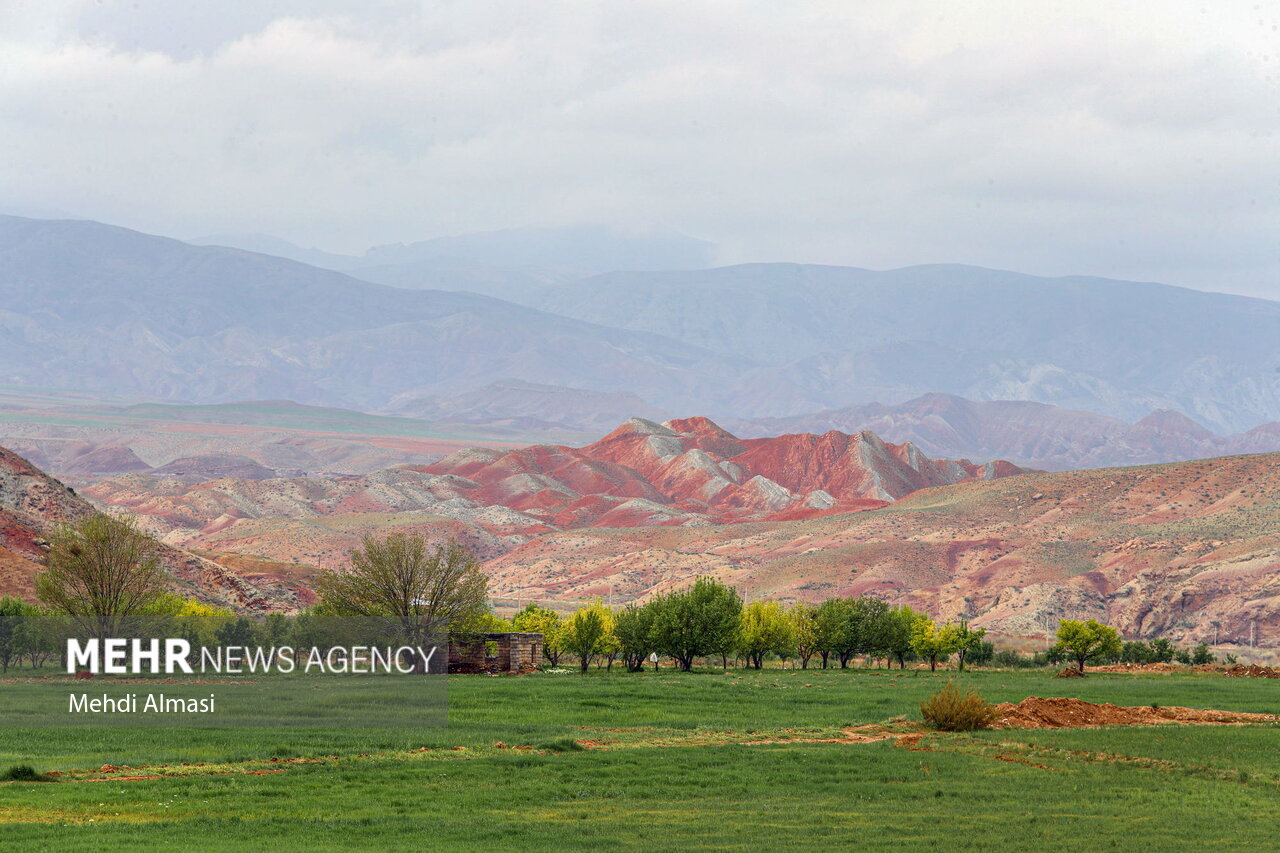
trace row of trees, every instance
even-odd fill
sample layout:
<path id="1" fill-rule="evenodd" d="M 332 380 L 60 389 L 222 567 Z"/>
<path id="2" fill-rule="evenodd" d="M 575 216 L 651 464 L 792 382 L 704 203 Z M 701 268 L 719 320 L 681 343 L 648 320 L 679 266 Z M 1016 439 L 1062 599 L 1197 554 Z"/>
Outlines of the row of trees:
<path id="1" fill-rule="evenodd" d="M 562 654 L 575 655 L 584 672 L 594 658 L 610 667 L 620 657 L 629 670 L 638 671 L 653 654 L 670 658 L 687 671 L 698 658 L 742 659 L 757 670 L 770 655 L 783 660 L 796 659 L 804 669 L 817 657 L 825 669 L 837 661 L 843 669 L 856 657 L 869 657 L 904 666 L 908 660 L 926 660 L 933 669 L 955 655 L 959 666 L 989 660 L 995 649 L 984 640 L 985 630 L 969 628 L 964 622 L 937 624 L 911 607 L 892 607 L 874 596 L 834 598 L 817 605 L 801 602 L 786 606 L 774 601 L 756 601 L 745 605 L 737 591 L 714 579 L 701 576 L 688 588 L 659 595 L 642 605 L 630 605 L 616 612 L 596 600 L 563 620 L 555 611 L 531 603 L 511 620 L 515 630 L 542 633 L 548 661 L 557 665 Z"/>
<path id="2" fill-rule="evenodd" d="M 37 667 L 63 646 L 65 637 L 182 636 L 195 647 L 216 645 L 315 646 L 378 642 L 416 644 L 453 632 L 531 631 L 543 634 L 546 653 L 553 666 L 565 652 L 576 656 L 584 672 L 595 658 L 610 667 L 620 657 L 629 670 L 639 670 L 652 655 L 669 657 L 687 671 L 698 658 L 742 659 L 759 670 L 766 658 L 798 659 L 804 669 L 817 656 L 825 669 L 835 660 L 844 668 L 856 657 L 869 657 L 904 667 L 908 660 L 926 660 L 932 670 L 955 655 L 960 669 L 969 663 L 986 663 L 996 654 L 983 629 L 973 630 L 963 621 L 938 624 L 920 612 L 868 596 L 831 599 L 818 604 L 757 601 L 745 604 L 735 589 L 709 577 L 699 577 L 691 586 L 615 611 L 597 600 L 563 620 L 555 611 L 530 604 L 509 622 L 494 617 L 487 604 L 487 581 L 474 555 L 457 543 L 430 548 L 421 536 L 396 533 L 382 539 L 366 538 L 347 570 L 323 572 L 316 580 L 321 604 L 291 617 L 275 613 L 258 620 L 168 593 L 153 542 L 130 518 L 96 514 L 59 528 L 52 538 L 45 571 L 37 579 L 38 607 L 12 599 L 0 599 L 0 669 L 26 657 Z M 1082 671 L 1087 662 L 1213 662 L 1207 645 L 1180 651 L 1166 640 L 1122 643 L 1118 631 L 1095 621 L 1063 620 L 1047 660 L 1074 660 Z"/>

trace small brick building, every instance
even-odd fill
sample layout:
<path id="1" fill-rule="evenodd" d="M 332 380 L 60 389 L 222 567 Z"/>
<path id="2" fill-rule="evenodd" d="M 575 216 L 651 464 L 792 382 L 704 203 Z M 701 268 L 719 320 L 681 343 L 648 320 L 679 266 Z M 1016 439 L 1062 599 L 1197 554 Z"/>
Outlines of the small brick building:
<path id="1" fill-rule="evenodd" d="M 541 664 L 543 652 L 543 635 L 539 633 L 491 633 L 472 635 L 450 635 L 448 669 L 449 673 L 470 673 L 491 672 L 507 674 L 515 674 L 537 670 Z"/>

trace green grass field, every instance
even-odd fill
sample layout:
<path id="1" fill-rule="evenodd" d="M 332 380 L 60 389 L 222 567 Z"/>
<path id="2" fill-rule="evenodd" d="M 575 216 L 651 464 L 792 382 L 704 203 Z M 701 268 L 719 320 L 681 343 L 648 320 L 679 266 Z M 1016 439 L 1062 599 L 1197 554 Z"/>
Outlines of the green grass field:
<path id="1" fill-rule="evenodd" d="M 917 742 L 821 743 L 850 727 L 879 723 L 900 731 L 919 718 L 918 703 L 947 681 L 943 673 L 861 671 L 664 672 L 450 678 L 448 728 L 7 728 L 0 739 L 0 770 L 22 762 L 59 775 L 56 783 L 0 783 L 0 847 L 7 849 L 403 849 L 625 849 L 934 848 L 950 850 L 1028 849 L 1273 849 L 1280 810 L 1280 727 L 1272 725 L 1040 730 L 926 735 Z M 993 702 L 1062 695 L 1122 705 L 1160 704 L 1272 713 L 1280 710 L 1280 684 L 1263 679 L 1229 679 L 1216 675 L 1097 675 L 1085 680 L 1052 680 L 1047 672 L 974 672 L 962 678 Z M 0 684 L 5 692 L 27 689 L 21 682 Z"/>

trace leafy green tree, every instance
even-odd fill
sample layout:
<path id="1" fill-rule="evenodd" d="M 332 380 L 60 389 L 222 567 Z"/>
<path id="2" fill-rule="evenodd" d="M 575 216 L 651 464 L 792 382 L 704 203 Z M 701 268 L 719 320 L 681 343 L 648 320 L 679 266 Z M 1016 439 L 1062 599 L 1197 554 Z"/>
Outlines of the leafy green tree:
<path id="1" fill-rule="evenodd" d="M 885 653 L 898 661 L 900 669 L 904 669 L 907 658 L 914 654 L 912 642 L 915 623 L 924 615 L 905 605 L 889 609 L 885 616 L 881 637 L 881 642 Z"/>
<path id="2" fill-rule="evenodd" d="M 554 610 L 531 603 L 513 616 L 512 622 L 514 629 L 519 632 L 538 633 L 543 635 L 543 655 L 551 665 L 557 666 L 562 652 L 561 642 L 564 626 L 558 613 Z"/>
<path id="3" fill-rule="evenodd" d="M 410 645 L 422 643 L 454 626 L 463 626 L 487 613 L 487 580 L 475 556 L 456 541 L 436 548 L 430 554 L 422 536 L 395 532 L 382 539 L 371 536 L 365 538 L 361 549 L 351 554 L 351 566 L 347 571 L 323 571 L 315 581 L 322 603 L 333 612 L 362 619 L 384 636 Z"/>
<path id="4" fill-rule="evenodd" d="M 1152 652 L 1152 662 L 1169 663 L 1173 660 L 1175 653 L 1175 649 L 1171 641 L 1165 638 L 1157 638 L 1152 640 L 1150 644 Z"/>
<path id="5" fill-rule="evenodd" d="M 620 651 L 626 668 L 632 672 L 642 671 L 645 659 L 655 650 L 653 638 L 654 610 L 650 605 L 637 605 L 631 604 L 615 615 L 614 631 L 619 643 Z"/>
<path id="6" fill-rule="evenodd" d="M 1123 643 L 1120 655 L 1121 663 L 1146 664 L 1156 662 L 1156 653 L 1147 643 L 1140 641 L 1131 641 Z"/>
<path id="7" fill-rule="evenodd" d="M 1215 662 L 1216 658 L 1210 650 L 1208 644 L 1202 642 L 1193 648 L 1191 658 L 1193 665 L 1207 665 Z"/>
<path id="8" fill-rule="evenodd" d="M 28 619 L 27 604 L 11 597 L 0 598 L 0 665 L 6 673 L 11 664 L 15 664 L 26 651 L 24 643 Z"/>
<path id="9" fill-rule="evenodd" d="M 1116 629 L 1102 624 L 1093 619 L 1083 621 L 1077 620 L 1062 620 L 1057 631 L 1057 646 L 1067 658 L 1076 662 L 1080 671 L 1083 672 L 1086 661 L 1092 658 L 1119 656 L 1122 650 L 1121 638 Z"/>
<path id="10" fill-rule="evenodd" d="M 257 638 L 257 625 L 247 617 L 241 616 L 227 622 L 217 630 L 215 635 L 219 646 L 231 646 L 246 647 L 255 645 Z"/>
<path id="11" fill-rule="evenodd" d="M 801 661 L 801 669 L 807 669 L 810 660 L 816 652 L 817 636 L 816 609 L 813 605 L 806 602 L 796 602 L 788 609 L 787 614 L 791 629 L 795 649 Z"/>
<path id="12" fill-rule="evenodd" d="M 889 605 L 883 600 L 873 596 L 862 596 L 851 600 L 849 604 L 852 623 L 852 634 L 853 646 L 850 654 L 842 660 L 842 667 L 846 666 L 849 658 L 856 654 L 874 655 L 878 656 L 882 655 L 888 629 Z"/>
<path id="13" fill-rule="evenodd" d="M 156 554 L 156 543 L 139 528 L 134 518 L 96 513 L 57 528 L 53 534 L 44 572 L 36 578 L 37 595 L 42 602 L 66 614 L 73 626 L 85 636 L 101 639 L 128 636 L 142 628 L 148 606 L 154 604 L 163 592 L 166 580 Z"/>
<path id="14" fill-rule="evenodd" d="M 816 607 L 815 617 L 816 639 L 815 646 L 822 660 L 822 668 L 827 670 L 831 655 L 839 657 L 844 650 L 852 648 L 855 644 L 853 620 L 849 605 L 849 599 L 838 598 L 825 600 Z"/>
<path id="15" fill-rule="evenodd" d="M 291 629 L 290 618 L 283 613 L 274 612 L 266 615 L 262 623 L 260 631 L 263 643 L 271 648 L 277 648 L 286 644 Z"/>
<path id="16" fill-rule="evenodd" d="M 970 629 L 966 621 L 961 621 L 955 628 L 955 650 L 957 657 L 959 671 L 964 671 L 966 660 L 972 660 L 974 654 L 981 646 L 986 633 L 986 629 Z"/>
<path id="17" fill-rule="evenodd" d="M 775 601 L 755 601 L 743 607 L 737 638 L 737 649 L 755 669 L 761 669 L 765 657 L 770 653 L 782 655 L 794 648 L 794 636 L 787 615 L 779 603 Z"/>
<path id="18" fill-rule="evenodd" d="M 33 607 L 28 605 L 27 615 L 23 625 L 22 637 L 20 645 L 33 668 L 39 668 L 65 646 L 65 640 L 69 632 L 69 624 L 63 615 L 46 607 Z"/>
<path id="19" fill-rule="evenodd" d="M 653 640 L 656 651 L 675 659 L 684 671 L 690 671 L 694 658 L 719 653 L 731 647 L 737 631 L 742 610 L 742 600 L 735 590 L 710 577 L 698 577 L 691 587 L 659 596 L 650 603 L 654 610 Z"/>
<path id="20" fill-rule="evenodd" d="M 982 640 L 970 650 L 967 660 L 973 664 L 979 666 L 985 666 L 993 661 L 996 654 L 996 650 L 994 644 L 988 641 Z"/>
<path id="21" fill-rule="evenodd" d="M 565 625 L 563 640 L 565 650 L 579 657 L 582 674 L 586 673 L 593 656 L 599 653 L 606 642 L 611 630 L 612 619 L 608 609 L 601 602 L 597 601 L 575 612 Z"/>

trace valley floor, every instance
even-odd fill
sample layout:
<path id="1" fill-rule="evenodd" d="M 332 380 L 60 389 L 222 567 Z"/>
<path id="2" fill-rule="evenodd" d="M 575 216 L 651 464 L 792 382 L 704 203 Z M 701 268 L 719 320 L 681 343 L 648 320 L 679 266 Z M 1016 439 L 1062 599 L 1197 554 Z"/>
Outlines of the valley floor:
<path id="1" fill-rule="evenodd" d="M 915 671 L 835 670 L 623 674 L 539 674 L 514 678 L 450 677 L 450 726 L 436 729 L 315 728 L 171 729 L 10 727 L 0 741 L 0 770 L 23 762 L 59 774 L 57 783 L 0 783 L 0 846 L 10 849 L 511 849 L 861 849 L 1036 850 L 1269 848 L 1280 816 L 1280 728 L 1272 724 L 996 731 L 899 737 L 919 719 L 918 704 L 952 676 Z M 1271 713 L 1280 709 L 1275 680 L 1224 678 L 1217 674 L 1111 674 L 1067 681 L 1041 671 L 986 671 L 960 677 L 991 701 L 1018 701 L 1028 696 L 1068 696 L 1120 705 L 1171 705 Z"/>

